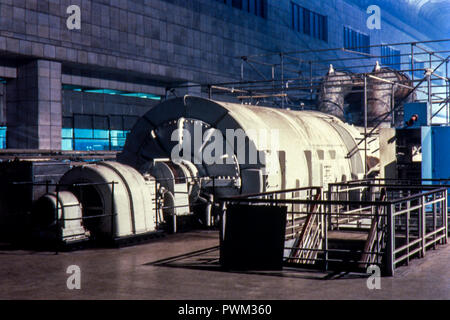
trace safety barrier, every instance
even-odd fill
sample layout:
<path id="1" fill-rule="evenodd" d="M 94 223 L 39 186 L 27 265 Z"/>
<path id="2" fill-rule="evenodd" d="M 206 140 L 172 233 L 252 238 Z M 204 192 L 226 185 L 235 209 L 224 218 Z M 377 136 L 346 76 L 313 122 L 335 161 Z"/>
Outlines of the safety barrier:
<path id="1" fill-rule="evenodd" d="M 228 204 L 276 205 L 289 207 L 286 227 L 285 266 L 311 266 L 326 270 L 334 269 L 365 272 L 367 267 L 374 264 L 380 266 L 386 275 L 393 275 L 395 268 L 415 257 L 423 257 L 428 248 L 447 243 L 448 226 L 447 201 L 447 189 L 434 186 L 387 185 L 379 186 L 369 185 L 364 181 L 359 181 L 359 185 L 355 182 L 343 184 L 330 184 L 326 200 L 320 187 L 301 188 L 223 198 L 224 213 Z"/>

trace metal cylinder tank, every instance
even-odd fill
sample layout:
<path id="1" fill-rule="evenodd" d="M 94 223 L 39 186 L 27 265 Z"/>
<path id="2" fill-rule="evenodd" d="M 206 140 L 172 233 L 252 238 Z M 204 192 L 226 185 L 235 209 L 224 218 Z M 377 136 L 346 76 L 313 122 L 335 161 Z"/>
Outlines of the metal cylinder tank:
<path id="1" fill-rule="evenodd" d="M 321 83 L 318 101 L 318 110 L 325 113 L 333 115 L 337 117 L 342 120 L 346 119 L 345 118 L 344 103 L 344 99 L 347 94 L 351 91 L 353 82 L 351 74 L 345 72 L 339 71 L 335 71 L 331 64 L 329 70 Z"/>
<path id="2" fill-rule="evenodd" d="M 373 77 L 368 78 L 367 112 L 368 126 L 375 126 L 379 121 L 381 127 L 391 127 L 392 122 L 402 122 L 402 119 L 393 119 L 392 113 L 386 116 L 392 110 L 395 105 L 409 95 L 412 90 L 403 86 L 413 86 L 413 84 L 407 75 L 403 73 L 393 69 L 385 67 L 380 67 L 377 61 L 377 63 L 371 74 Z M 402 116 L 402 109 L 400 112 L 394 113 L 397 117 Z"/>
<path id="3" fill-rule="evenodd" d="M 358 149 L 356 142 L 361 133 L 359 129 L 344 123 L 336 117 L 313 111 L 298 111 L 242 105 L 215 101 L 197 97 L 187 96 L 163 102 L 153 108 L 138 120 L 128 137 L 123 151 L 118 157 L 118 161 L 129 165 L 143 172 L 152 159 L 182 157 L 186 161 L 190 160 L 197 168 L 199 176 L 213 177 L 214 193 L 218 195 L 230 195 L 309 186 L 325 186 L 329 183 L 359 178 L 364 172 L 363 152 Z M 205 153 L 210 155 L 215 153 L 215 159 L 224 161 L 210 161 L 209 157 L 205 157 Z M 222 145 L 223 151 L 212 148 L 218 144 Z M 180 153 L 180 144 L 184 149 Z M 243 131 L 246 138 L 241 138 Z M 258 158 L 255 163 L 255 152 Z"/>

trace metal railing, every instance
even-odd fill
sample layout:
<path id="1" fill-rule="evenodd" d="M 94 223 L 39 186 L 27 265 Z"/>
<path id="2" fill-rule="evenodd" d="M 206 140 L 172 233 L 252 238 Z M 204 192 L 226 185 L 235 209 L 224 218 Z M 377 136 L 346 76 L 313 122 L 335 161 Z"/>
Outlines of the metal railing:
<path id="1" fill-rule="evenodd" d="M 373 264 L 383 267 L 384 274 L 393 275 L 395 269 L 403 262 L 415 257 L 423 257 L 427 248 L 447 243 L 448 226 L 447 203 L 447 189 L 434 186 L 406 186 L 396 185 L 379 187 L 367 186 L 363 180 L 359 182 L 363 185 L 357 186 L 355 182 L 330 185 L 327 200 L 317 196 L 319 193 L 323 195 L 321 188 L 302 188 L 273 192 L 222 198 L 225 212 L 228 204 L 276 205 L 288 207 L 284 261 L 288 266 L 304 266 L 308 265 L 325 270 L 338 269 L 352 271 L 365 271 L 368 266 Z M 331 243 L 336 240 L 335 236 L 342 236 L 343 245 L 331 247 Z M 301 197 L 292 197 L 292 193 L 309 190 L 309 196 Z M 362 243 L 361 247 L 355 247 L 355 243 Z M 332 189 L 339 187 L 338 191 Z"/>
<path id="2" fill-rule="evenodd" d="M 369 178 L 367 179 L 350 181 L 346 183 L 349 185 L 356 186 L 360 186 L 365 185 L 369 188 L 377 188 L 384 187 L 391 188 L 399 186 L 408 186 L 412 187 L 434 189 L 443 187 L 447 188 L 448 192 L 450 191 L 450 179 L 405 179 L 383 178 Z M 448 224 L 450 221 L 450 203 L 447 202 L 447 206 Z M 396 188 L 401 192 L 402 188 Z M 338 184 L 334 184 L 337 186 Z"/>
<path id="3" fill-rule="evenodd" d="M 394 270 L 396 266 L 404 261 L 408 263 L 411 258 L 417 255 L 421 257 L 425 256 L 426 249 L 432 246 L 435 250 L 437 243 L 447 244 L 448 227 L 447 204 L 447 188 L 437 189 L 397 200 L 391 202 L 389 209 L 389 221 L 388 225 L 391 239 L 390 243 L 389 252 L 391 252 L 388 268 Z"/>

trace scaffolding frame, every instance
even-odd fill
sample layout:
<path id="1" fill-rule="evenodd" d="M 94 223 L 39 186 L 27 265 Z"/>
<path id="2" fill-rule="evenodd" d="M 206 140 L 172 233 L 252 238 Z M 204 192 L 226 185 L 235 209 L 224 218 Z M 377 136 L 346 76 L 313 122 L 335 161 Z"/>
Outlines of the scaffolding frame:
<path id="1" fill-rule="evenodd" d="M 366 97 L 364 103 L 364 111 L 367 107 L 367 92 L 371 90 L 367 84 L 367 78 L 377 77 L 371 72 L 378 60 L 382 67 L 394 67 L 395 71 L 407 74 L 411 80 L 413 87 L 403 83 L 390 83 L 394 86 L 401 86 L 406 87 L 421 95 L 416 101 L 430 103 L 433 111 L 430 116 L 432 121 L 445 113 L 445 119 L 441 124 L 450 125 L 450 91 L 449 74 L 450 48 L 450 39 L 432 40 L 381 44 L 351 48 L 332 48 L 285 52 L 265 53 L 235 57 L 239 60 L 240 70 L 234 81 L 217 83 L 174 85 L 166 88 L 166 99 L 172 95 L 176 95 L 175 89 L 200 88 L 201 93 L 211 99 L 231 101 L 243 104 L 260 105 L 298 110 L 305 110 L 316 109 L 316 99 L 321 85 L 330 86 L 336 86 L 333 82 L 324 83 L 323 79 L 332 63 L 335 70 L 351 72 L 354 77 L 360 79 L 364 89 L 360 91 L 352 89 L 351 93 L 364 93 Z M 383 47 L 395 48 L 398 54 L 388 55 L 381 54 Z M 357 51 L 366 47 L 373 53 L 369 54 Z M 394 105 L 391 112 L 384 117 L 380 123 L 396 110 Z M 388 61 L 400 61 L 397 63 L 382 63 Z M 424 75 L 418 78 L 418 73 Z M 437 46 L 443 47 L 438 51 Z M 389 80 L 382 80 L 389 83 Z M 351 86 L 355 84 L 345 84 Z"/>
<path id="2" fill-rule="evenodd" d="M 200 92 L 209 98 L 250 105 L 256 105 L 295 110 L 317 110 L 317 100 L 321 87 L 349 86 L 348 94 L 360 93 L 362 98 L 360 112 L 364 120 L 354 124 L 364 127 L 363 137 L 357 143 L 356 150 L 362 145 L 367 160 L 367 140 L 376 134 L 379 126 L 391 116 L 391 125 L 395 123 L 395 114 L 400 111 L 400 106 L 413 94 L 417 95 L 416 102 L 425 102 L 430 105 L 429 112 L 430 124 L 436 124 L 435 118 L 444 118 L 440 125 L 450 125 L 450 88 L 449 71 L 450 53 L 450 39 L 434 40 L 381 44 L 351 48 L 333 48 L 287 52 L 267 53 L 236 57 L 240 62 L 240 73 L 237 81 L 218 83 L 194 84 L 166 87 L 166 99 L 178 88 L 200 88 Z M 374 124 L 368 127 L 368 93 L 375 90 L 368 80 L 374 80 L 392 85 L 392 96 L 390 110 L 374 119 Z M 349 72 L 353 79 L 348 82 L 325 80 L 326 75 L 332 64 L 334 70 Z M 405 83 L 379 78 L 381 72 L 393 72 L 406 75 L 410 78 Z M 410 90 L 406 97 L 395 103 L 394 94 L 396 87 L 402 87 Z M 382 52 L 387 47 L 398 54 L 388 55 L 362 53 L 360 49 L 367 48 L 372 52 Z M 388 71 L 382 69 L 374 73 L 374 68 L 378 62 L 382 68 L 389 67 Z M 433 46 L 449 49 L 441 50 L 432 50 Z M 408 62 L 401 60 L 410 57 Z M 384 64 L 386 58 L 390 64 Z"/>

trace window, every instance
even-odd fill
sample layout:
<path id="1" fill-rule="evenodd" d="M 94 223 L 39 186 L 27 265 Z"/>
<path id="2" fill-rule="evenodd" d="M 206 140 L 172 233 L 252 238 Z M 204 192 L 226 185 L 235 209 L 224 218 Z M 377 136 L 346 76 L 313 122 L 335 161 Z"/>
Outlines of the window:
<path id="1" fill-rule="evenodd" d="M 360 32 L 358 32 L 350 28 L 351 27 L 344 26 L 344 48 L 350 50 L 368 54 L 370 54 L 370 39 L 369 35 L 364 34 Z"/>
<path id="2" fill-rule="evenodd" d="M 218 1 L 230 6 L 231 6 L 240 10 L 247 11 L 247 12 L 263 18 L 266 18 L 267 5 L 267 0 L 216 0 Z"/>
<path id="3" fill-rule="evenodd" d="M 328 40 L 328 32 L 327 17 L 314 12 L 308 9 L 304 8 L 293 2 L 291 2 L 292 28 L 296 31 L 327 42 Z"/>
<path id="4" fill-rule="evenodd" d="M 131 92 L 116 90 L 108 89 L 86 88 L 77 86 L 69 85 L 63 85 L 63 90 L 68 90 L 72 91 L 81 92 L 95 93 L 102 94 L 119 95 L 123 96 L 136 97 L 146 99 L 157 100 L 161 100 L 161 97 L 153 94 L 148 93 L 136 92 Z"/>
<path id="5" fill-rule="evenodd" d="M 0 149 L 5 149 L 6 147 L 6 129 L 8 128 L 4 127 L 0 127 Z"/>
<path id="6" fill-rule="evenodd" d="M 401 54 L 400 50 L 397 50 L 389 46 L 381 46 L 381 63 L 385 66 L 393 68 L 397 70 L 401 70 Z"/>
<path id="7" fill-rule="evenodd" d="M 62 140 L 62 150 L 83 150 L 87 151 L 94 150 L 122 150 L 126 140 L 127 135 L 136 121 L 138 117 L 115 115 L 110 116 L 90 115 L 84 115 L 76 114 L 71 117 L 63 117 Z"/>

